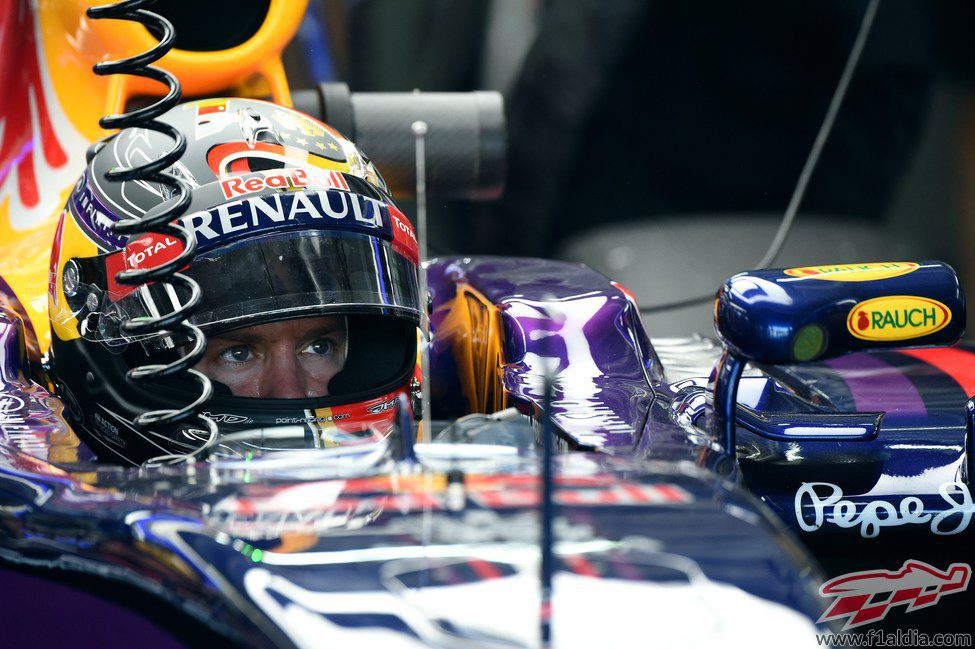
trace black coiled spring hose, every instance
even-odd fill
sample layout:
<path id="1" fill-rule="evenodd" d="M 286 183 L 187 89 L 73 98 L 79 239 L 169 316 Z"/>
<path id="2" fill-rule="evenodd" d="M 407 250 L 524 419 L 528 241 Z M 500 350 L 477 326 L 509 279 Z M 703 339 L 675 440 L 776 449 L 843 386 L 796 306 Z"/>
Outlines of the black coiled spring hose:
<path id="1" fill-rule="evenodd" d="M 181 424 L 203 428 L 209 434 L 204 445 L 190 453 L 158 456 L 148 462 L 170 462 L 191 459 L 214 443 L 217 433 L 216 423 L 199 412 L 213 394 L 210 379 L 192 367 L 201 360 L 206 350 L 206 336 L 200 329 L 187 321 L 201 301 L 201 290 L 195 280 L 177 271 L 193 262 L 197 245 L 195 236 L 175 221 L 187 211 L 190 201 L 190 189 L 183 179 L 164 171 L 181 158 L 186 148 L 186 138 L 179 129 L 156 119 L 177 105 L 181 97 L 181 85 L 174 75 L 152 65 L 172 49 L 176 31 L 167 19 L 144 8 L 156 0 L 125 0 L 117 3 L 89 8 L 86 15 L 91 19 L 112 19 L 136 22 L 161 35 L 158 44 L 145 52 L 121 60 L 101 62 L 93 66 L 94 73 L 101 76 L 123 74 L 148 78 L 166 85 L 169 90 L 165 96 L 151 105 L 125 113 L 107 116 L 98 121 L 101 127 L 108 130 L 137 127 L 152 130 L 170 137 L 174 143 L 171 149 L 154 161 L 128 168 L 117 168 L 105 173 L 106 181 L 123 182 L 138 179 L 159 183 L 175 190 L 173 203 L 156 216 L 116 222 L 112 227 L 113 231 L 132 240 L 146 234 L 157 233 L 178 238 L 183 244 L 183 251 L 171 261 L 151 269 L 130 269 L 118 273 L 115 280 L 121 285 L 140 286 L 153 282 L 173 288 L 177 295 L 189 295 L 188 299 L 171 312 L 159 316 L 130 318 L 121 323 L 121 333 L 135 336 L 162 333 L 181 334 L 193 342 L 191 349 L 169 364 L 148 364 L 128 370 L 127 379 L 136 382 L 188 373 L 199 382 L 200 396 L 182 409 L 163 409 L 146 412 L 135 418 L 134 425 L 141 430 Z"/>

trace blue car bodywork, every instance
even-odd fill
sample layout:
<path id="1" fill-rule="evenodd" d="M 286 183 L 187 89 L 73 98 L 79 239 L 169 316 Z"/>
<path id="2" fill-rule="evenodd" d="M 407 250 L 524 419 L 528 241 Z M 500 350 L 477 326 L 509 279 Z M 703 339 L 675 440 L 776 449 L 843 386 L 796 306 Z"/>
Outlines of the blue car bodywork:
<path id="1" fill-rule="evenodd" d="M 252 646 L 327 646 L 332 644 L 536 646 L 540 461 L 534 449 L 538 421 L 549 416 L 557 433 L 555 550 L 558 560 L 552 613 L 556 646 L 589 646 L 597 638 L 610 645 L 718 644 L 747 633 L 751 644 L 814 643 L 818 620 L 828 603 L 816 592 L 823 579 L 809 548 L 833 575 L 852 570 L 898 567 L 908 558 L 942 567 L 966 556 L 970 516 L 965 449 L 970 430 L 966 399 L 974 380 L 968 347 L 854 353 L 801 364 L 744 366 L 772 331 L 741 337 L 725 328 L 727 349 L 705 339 L 661 340 L 655 350 L 642 326 L 636 303 L 624 288 L 583 266 L 550 261 L 503 258 L 451 258 L 430 264 L 434 419 L 469 421 L 472 412 L 517 408 L 523 417 L 468 426 L 462 435 L 444 433 L 404 454 L 396 440 L 336 449 L 264 450 L 261 442 L 243 459 L 224 458 L 173 467 L 126 469 L 99 464 L 71 432 L 61 411 L 85 404 L 63 404 L 44 387 L 42 371 L 27 362 L 26 331 L 11 300 L 0 317 L 2 445 L 0 456 L 0 556 L 11 564 L 44 572 L 62 568 L 100 581 L 121 582 L 218 637 Z M 936 290 L 956 319 L 938 342 L 961 334 L 963 299 L 952 274 L 940 267 L 923 287 L 924 270 L 865 289 L 879 295 Z M 831 333 L 819 357 L 843 340 L 839 325 L 801 303 L 794 307 Z M 445 475 L 458 468 L 466 475 L 461 505 L 452 504 Z M 835 288 L 821 300 L 826 311 L 865 297 Z M 558 374 L 551 409 L 543 412 L 543 374 L 551 366 Z M 734 354 L 744 376 L 721 386 L 722 368 Z M 731 392 L 731 454 L 719 396 Z M 30 586 L 40 598 L 59 585 L 39 579 Z M 966 599 L 939 606 L 938 625 Z M 761 310 L 743 309 L 754 322 L 775 320 Z M 151 628 L 162 621 L 141 609 L 136 617 Z M 737 276 L 718 298 L 727 304 Z M 751 634 L 758 624 L 778 635 Z M 792 322 L 791 335 L 808 323 Z"/>

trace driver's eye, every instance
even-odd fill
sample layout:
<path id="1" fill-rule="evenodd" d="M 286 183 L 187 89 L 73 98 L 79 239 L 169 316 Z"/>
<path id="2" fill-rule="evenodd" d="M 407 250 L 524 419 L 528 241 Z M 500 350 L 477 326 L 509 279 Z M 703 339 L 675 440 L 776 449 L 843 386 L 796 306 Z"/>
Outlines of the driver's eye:
<path id="1" fill-rule="evenodd" d="M 241 345 L 228 348 L 220 353 L 219 357 L 223 360 L 240 363 L 251 359 L 251 354 L 250 349 L 246 346 Z"/>
<path id="2" fill-rule="evenodd" d="M 307 346 L 302 352 L 320 355 L 326 355 L 330 353 L 332 349 L 332 344 L 330 340 L 326 339 L 319 339 Z"/>

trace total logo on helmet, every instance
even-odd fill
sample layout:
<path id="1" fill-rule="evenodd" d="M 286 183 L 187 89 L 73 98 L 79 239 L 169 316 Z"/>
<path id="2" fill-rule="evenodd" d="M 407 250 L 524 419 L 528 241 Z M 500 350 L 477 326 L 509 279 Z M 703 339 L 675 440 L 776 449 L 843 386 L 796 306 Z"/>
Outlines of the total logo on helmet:
<path id="1" fill-rule="evenodd" d="M 395 429 L 400 393 L 411 395 L 416 366 L 416 330 L 420 319 L 416 235 L 368 158 L 353 143 L 325 125 L 289 109 L 254 100 L 218 99 L 181 105 L 159 117 L 187 135 L 186 151 L 169 170 L 188 193 L 189 203 L 181 213 L 170 212 L 175 190 L 152 180 L 105 181 L 106 172 L 159 157 L 173 146 L 167 135 L 139 128 L 124 129 L 96 148 L 58 226 L 49 293 L 53 356 L 63 395 L 70 392 L 100 417 L 77 421 L 76 432 L 104 458 L 137 464 L 163 454 L 186 453 L 188 432 L 180 427 L 162 430 L 150 441 L 130 423 L 144 412 L 182 407 L 191 396 L 178 376 L 146 386 L 126 380 L 133 367 L 158 366 L 189 342 L 183 334 L 168 328 L 130 338 L 122 329 L 124 322 L 164 318 L 184 308 L 179 290 L 160 272 L 140 287 L 117 281 L 122 271 L 178 271 L 197 285 L 199 301 L 191 322 L 212 339 L 258 328 L 269 341 L 278 330 L 259 329 L 309 318 L 293 327 L 324 327 L 340 318 L 345 321 L 341 361 L 325 387 L 300 399 L 286 400 L 234 394 L 233 388 L 214 394 L 206 407 L 220 419 L 220 432 L 296 424 L 307 429 L 301 443 L 317 447 L 377 441 Z M 113 223 L 145 217 L 169 216 L 182 229 L 123 236 L 113 233 Z M 190 260 L 184 258 L 184 237 L 196 239 L 196 255 Z"/>
<path id="2" fill-rule="evenodd" d="M 939 301 L 919 296 L 896 295 L 869 299 L 856 304 L 847 316 L 847 329 L 856 338 L 872 341 L 895 341 L 919 338 L 939 331 L 951 321 L 951 311 Z"/>

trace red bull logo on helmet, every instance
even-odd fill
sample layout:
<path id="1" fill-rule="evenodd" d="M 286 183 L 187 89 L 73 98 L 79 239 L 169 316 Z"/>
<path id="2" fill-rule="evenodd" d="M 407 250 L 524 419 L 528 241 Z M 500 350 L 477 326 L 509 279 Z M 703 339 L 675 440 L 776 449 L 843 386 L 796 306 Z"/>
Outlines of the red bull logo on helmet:
<path id="1" fill-rule="evenodd" d="M 340 171 L 313 170 L 297 168 L 289 168 L 260 172 L 247 176 L 232 176 L 220 181 L 220 187 L 224 198 L 231 199 L 272 189 L 283 190 L 291 190 L 307 188 L 318 189 L 336 189 L 349 191 L 349 186 Z M 314 172 L 310 178 L 310 171 Z"/>
<path id="2" fill-rule="evenodd" d="M 283 170 L 276 170 L 259 175 L 249 177 L 235 176 L 220 181 L 220 187 L 225 198 L 229 199 L 270 189 L 281 189 L 307 187 L 308 183 L 308 176 L 306 170 L 294 168 Z"/>
<path id="3" fill-rule="evenodd" d="M 952 314 L 948 307 L 936 300 L 922 297 L 901 295 L 878 297 L 858 303 L 849 313 L 847 319 L 847 328 L 852 335 L 860 339 L 872 341 L 895 341 L 919 338 L 941 330 L 951 321 Z"/>

